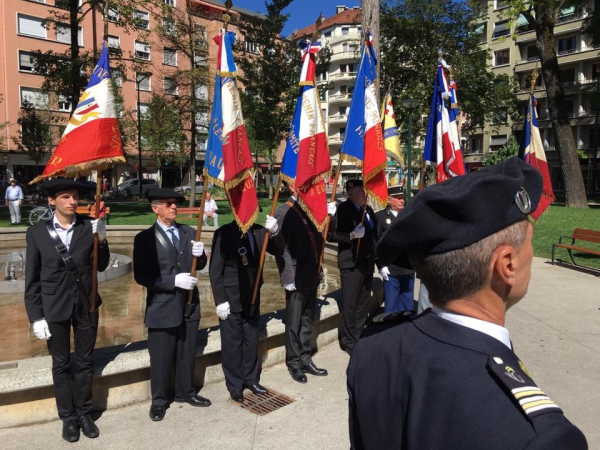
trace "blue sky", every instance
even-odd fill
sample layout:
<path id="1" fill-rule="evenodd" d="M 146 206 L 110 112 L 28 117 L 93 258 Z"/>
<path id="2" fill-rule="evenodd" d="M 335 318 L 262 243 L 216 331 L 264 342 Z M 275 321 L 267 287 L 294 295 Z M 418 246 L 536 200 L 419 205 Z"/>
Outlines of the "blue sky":
<path id="1" fill-rule="evenodd" d="M 297 29 L 313 24 L 321 12 L 325 18 L 335 15 L 335 9 L 337 5 L 343 5 L 349 7 L 360 6 L 360 0 L 294 0 L 284 13 L 291 14 L 283 31 L 284 36 L 287 36 Z M 233 0 L 235 5 L 257 12 L 266 13 L 266 9 L 263 0 Z"/>

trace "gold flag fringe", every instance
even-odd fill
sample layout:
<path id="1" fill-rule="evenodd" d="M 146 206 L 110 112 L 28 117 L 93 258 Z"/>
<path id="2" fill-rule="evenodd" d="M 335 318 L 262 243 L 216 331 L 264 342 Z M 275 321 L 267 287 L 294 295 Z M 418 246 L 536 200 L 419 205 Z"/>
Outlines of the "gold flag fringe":
<path id="1" fill-rule="evenodd" d="M 247 232 L 252 226 L 255 222 L 258 216 L 259 212 L 259 207 L 257 207 L 253 214 L 248 222 L 244 224 L 241 220 L 233 207 L 231 209 L 235 220 L 238 226 L 242 232 L 242 234 L 246 234 Z M 229 204 L 232 205 L 230 195 L 228 190 L 226 190 L 226 193 Z"/>
<path id="2" fill-rule="evenodd" d="M 119 163 L 117 162 L 125 163 L 126 159 L 122 156 L 105 158 L 69 166 L 60 169 L 45 175 L 36 176 L 29 184 L 32 185 L 49 178 L 62 176 L 73 177 L 78 177 L 82 173 L 86 173 L 92 170 L 97 170 L 101 165 L 106 164 Z"/>
<path id="3" fill-rule="evenodd" d="M 327 222 L 327 214 L 325 217 L 322 223 L 320 225 L 314 216 L 313 215 L 309 207 L 308 207 L 299 197 L 298 202 L 301 208 L 306 214 L 317 230 L 322 233 L 324 229 Z"/>
<path id="4" fill-rule="evenodd" d="M 295 184 L 295 178 L 290 177 L 284 174 L 281 174 L 279 175 L 283 181 L 287 181 L 286 182 Z"/>
<path id="5" fill-rule="evenodd" d="M 403 163 L 404 163 L 403 158 L 389 150 L 386 150 L 386 155 L 390 158 L 398 162 Z"/>
<path id="6" fill-rule="evenodd" d="M 343 153 L 340 152 L 339 154 L 342 159 L 342 161 L 347 161 L 354 164 L 355 165 L 360 168 L 362 167 L 363 163 L 364 162 L 356 157 Z"/>
<path id="7" fill-rule="evenodd" d="M 237 74 L 237 72 L 219 71 L 218 70 L 218 75 L 221 77 L 229 77 L 236 78 Z"/>

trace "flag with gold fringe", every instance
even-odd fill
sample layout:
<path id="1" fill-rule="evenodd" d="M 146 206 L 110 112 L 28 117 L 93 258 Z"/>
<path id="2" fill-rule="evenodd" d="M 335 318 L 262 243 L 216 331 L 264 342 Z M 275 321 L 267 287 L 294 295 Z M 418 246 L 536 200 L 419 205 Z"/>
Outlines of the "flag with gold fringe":
<path id="1" fill-rule="evenodd" d="M 213 39 L 219 47 L 217 61 L 217 70 L 213 103 L 210 121 L 204 175 L 210 181 L 224 188 L 228 200 L 231 206 L 234 218 L 243 233 L 250 228 L 258 216 L 259 206 L 251 169 L 253 165 L 242 113 L 238 89 L 236 83 L 236 75 L 237 71 L 232 52 L 232 47 L 235 41 L 235 32 L 223 31 Z"/>
<path id="2" fill-rule="evenodd" d="M 400 149 L 400 140 L 393 105 L 391 92 L 388 92 L 383 102 L 381 114 L 383 118 L 382 124 L 383 128 L 385 148 L 387 156 L 399 163 L 402 168 L 405 164 L 404 157 Z"/>

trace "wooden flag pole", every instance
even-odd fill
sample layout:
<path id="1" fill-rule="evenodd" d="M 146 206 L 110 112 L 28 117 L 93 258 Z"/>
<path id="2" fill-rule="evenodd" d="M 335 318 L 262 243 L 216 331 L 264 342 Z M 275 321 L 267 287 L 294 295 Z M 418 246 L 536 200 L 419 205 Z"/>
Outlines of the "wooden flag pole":
<path id="1" fill-rule="evenodd" d="M 196 242 L 200 240 L 201 236 L 202 229 L 203 223 L 203 217 L 205 204 L 207 191 L 207 187 L 203 184 L 203 189 L 199 208 L 199 212 L 196 232 L 195 239 Z M 193 277 L 195 277 L 197 264 L 197 257 L 193 256 L 191 265 L 190 274 Z M 187 300 L 187 304 L 191 305 L 193 301 L 193 289 L 188 292 Z M 204 177 L 204 178 L 206 182 L 206 177 Z"/>
<path id="2" fill-rule="evenodd" d="M 90 312 L 93 313 L 97 310 L 96 304 L 98 288 L 98 255 L 99 239 L 98 234 L 93 234 L 93 248 L 92 271 L 92 279 L 90 305 Z M 99 221 L 102 183 L 102 169 L 97 169 L 97 178 L 94 209 L 95 213 L 94 218 Z"/>
<path id="3" fill-rule="evenodd" d="M 323 231 L 323 235 L 321 251 L 319 257 L 318 265 L 317 270 L 317 274 L 320 275 L 321 270 L 323 263 L 326 240 L 329 230 L 330 223 L 332 218 L 328 215 L 326 219 L 325 227 Z M 336 202 L 336 192 L 341 170 L 342 162 L 341 156 L 338 153 L 338 164 L 336 173 L 332 189 L 332 193 L 330 198 L 330 202 Z"/>
<path id="4" fill-rule="evenodd" d="M 254 281 L 251 300 L 250 315 L 251 317 L 253 314 L 255 309 L 255 305 L 259 288 L 260 281 L 262 274 L 264 264 L 265 256 L 267 249 L 269 237 L 269 233 L 267 232 L 264 239 L 259 261 L 259 264 Z M 272 205 L 271 204 L 270 216 L 274 216 L 277 205 L 279 194 L 282 184 L 282 177 L 280 172 L 278 179 L 277 189 L 274 194 Z"/>

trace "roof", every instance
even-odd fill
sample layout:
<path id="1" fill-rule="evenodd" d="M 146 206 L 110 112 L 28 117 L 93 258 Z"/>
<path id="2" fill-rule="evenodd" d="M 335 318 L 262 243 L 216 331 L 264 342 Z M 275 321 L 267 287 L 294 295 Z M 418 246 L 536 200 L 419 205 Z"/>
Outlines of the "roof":
<path id="1" fill-rule="evenodd" d="M 245 15 L 258 17 L 265 18 L 265 14 L 259 13 L 261 12 L 252 11 L 248 9 L 234 5 L 231 9 Z M 223 7 L 221 8 L 226 9 L 224 2 L 219 0 L 203 0 L 204 2 L 212 4 L 216 6 Z"/>
<path id="2" fill-rule="evenodd" d="M 362 18 L 361 9 L 357 8 L 347 9 L 324 20 L 319 27 L 319 31 L 323 30 L 336 25 L 355 24 L 360 24 Z M 314 24 L 295 31 L 289 37 L 290 40 L 297 40 L 309 36 L 314 32 L 315 28 Z"/>

